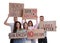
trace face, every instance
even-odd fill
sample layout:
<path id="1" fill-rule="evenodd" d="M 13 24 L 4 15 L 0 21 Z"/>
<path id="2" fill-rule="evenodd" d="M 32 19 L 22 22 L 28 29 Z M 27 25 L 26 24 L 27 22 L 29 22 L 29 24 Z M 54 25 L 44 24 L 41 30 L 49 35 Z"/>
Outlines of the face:
<path id="1" fill-rule="evenodd" d="M 32 22 L 28 22 L 30 23 L 27 25 L 32 26 Z"/>
<path id="2" fill-rule="evenodd" d="M 16 27 L 19 28 L 20 26 L 19 22 L 18 24 L 17 22 Z"/>
<path id="3" fill-rule="evenodd" d="M 27 28 L 28 30 L 28 26 L 26 22 L 24 26 L 26 30 Z"/>
<path id="4" fill-rule="evenodd" d="M 17 17 L 14 17 L 14 22 L 16 22 L 17 21 Z"/>
<path id="5" fill-rule="evenodd" d="M 40 21 L 44 21 L 44 16 L 40 16 Z"/>

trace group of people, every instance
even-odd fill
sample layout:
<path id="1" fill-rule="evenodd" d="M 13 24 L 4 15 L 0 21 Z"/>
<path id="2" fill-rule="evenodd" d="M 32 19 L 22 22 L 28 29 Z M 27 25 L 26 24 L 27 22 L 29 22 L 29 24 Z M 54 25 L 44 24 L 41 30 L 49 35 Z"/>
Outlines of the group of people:
<path id="1" fill-rule="evenodd" d="M 19 33 L 20 32 L 21 33 L 21 32 L 26 32 L 26 30 L 30 29 L 29 30 L 33 30 L 33 29 L 41 29 L 39 24 L 41 23 L 41 21 L 44 21 L 44 16 L 41 16 L 39 17 L 40 18 L 40 23 L 38 23 L 38 20 L 36 19 L 36 24 L 34 26 L 32 20 L 30 20 L 28 22 L 26 22 L 26 19 L 25 22 L 23 23 L 23 20 L 22 20 L 22 23 L 18 21 L 18 17 L 14 17 L 14 23 L 9 23 L 7 22 L 8 21 L 9 16 L 7 18 L 4 23 L 6 25 L 11 27 L 11 31 L 12 33 Z M 27 41 L 31 41 L 31 43 L 36 43 L 36 39 L 27 39 L 27 38 L 12 39 L 10 40 L 10 43 L 26 43 Z M 44 34 L 45 34 L 45 38 L 40 38 L 40 39 L 38 39 L 38 43 L 47 43 L 46 30 Z M 23 29 L 22 26 L 23 26 Z M 37 17 L 38 18 L 38 17 Z"/>

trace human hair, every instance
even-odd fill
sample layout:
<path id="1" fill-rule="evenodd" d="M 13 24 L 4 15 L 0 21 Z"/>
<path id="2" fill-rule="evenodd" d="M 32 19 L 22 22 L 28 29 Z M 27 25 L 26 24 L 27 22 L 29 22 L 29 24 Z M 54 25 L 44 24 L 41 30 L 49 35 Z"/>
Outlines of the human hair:
<path id="1" fill-rule="evenodd" d="M 16 16 L 13 18 L 18 18 Z"/>
<path id="2" fill-rule="evenodd" d="M 31 21 L 31 26 L 33 26 L 33 22 L 31 20 L 29 21 L 28 22 L 28 26 L 30 26 L 29 24 Z"/>
<path id="3" fill-rule="evenodd" d="M 15 22 L 19 19 L 17 17 L 14 17 L 14 22 Z"/>
<path id="4" fill-rule="evenodd" d="M 17 20 L 14 24 L 13 34 L 14 33 L 17 31 L 17 27 L 16 26 L 18 22 L 20 26 L 19 25 L 19 29 L 21 29 L 21 23 L 18 21 Z"/>
<path id="5" fill-rule="evenodd" d="M 23 24 L 23 29 L 25 29 L 25 24 L 27 24 L 27 30 L 28 28 L 28 24 L 29 23 L 25 22 Z"/>
<path id="6" fill-rule="evenodd" d="M 39 17 L 43 17 L 45 16 L 41 16 Z"/>
<path id="7" fill-rule="evenodd" d="M 44 16 L 40 16 L 40 21 L 44 21 Z"/>

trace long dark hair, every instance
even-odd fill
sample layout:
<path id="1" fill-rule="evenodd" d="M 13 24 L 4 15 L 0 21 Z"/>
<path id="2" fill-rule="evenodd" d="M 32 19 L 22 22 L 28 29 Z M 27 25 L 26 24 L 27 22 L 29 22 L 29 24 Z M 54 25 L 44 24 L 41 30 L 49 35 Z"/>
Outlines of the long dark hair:
<path id="1" fill-rule="evenodd" d="M 28 25 L 27 21 L 26 23 L 25 21 L 23 24 L 23 29 L 25 29 L 25 23 Z M 27 28 L 28 30 L 28 27 Z"/>
<path id="2" fill-rule="evenodd" d="M 28 27 L 30 22 L 32 23 L 31 27 L 32 25 L 33 27 L 33 22 L 31 20 L 29 21 L 28 22 Z"/>
<path id="3" fill-rule="evenodd" d="M 14 28 L 13 32 L 14 34 L 17 30 L 17 27 L 16 26 L 18 22 L 20 24 L 19 28 L 21 29 L 21 23 L 18 21 L 17 20 L 14 24 Z"/>

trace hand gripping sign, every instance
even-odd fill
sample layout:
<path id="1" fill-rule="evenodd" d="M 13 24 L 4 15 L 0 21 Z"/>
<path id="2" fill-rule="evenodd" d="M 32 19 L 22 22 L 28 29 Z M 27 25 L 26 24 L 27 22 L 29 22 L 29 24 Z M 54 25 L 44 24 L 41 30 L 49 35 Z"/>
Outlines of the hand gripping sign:
<path id="1" fill-rule="evenodd" d="M 23 13 L 24 5 L 23 3 L 9 3 L 9 16 L 14 17 L 15 16 L 22 17 Z"/>
<path id="2" fill-rule="evenodd" d="M 45 37 L 44 34 L 44 29 L 36 29 L 34 30 L 27 30 L 27 32 L 21 33 L 9 33 L 9 38 L 12 39 L 23 38 L 33 39 L 44 38 Z"/>
<path id="3" fill-rule="evenodd" d="M 23 12 L 23 19 L 36 19 L 37 15 L 37 9 L 24 9 Z"/>

